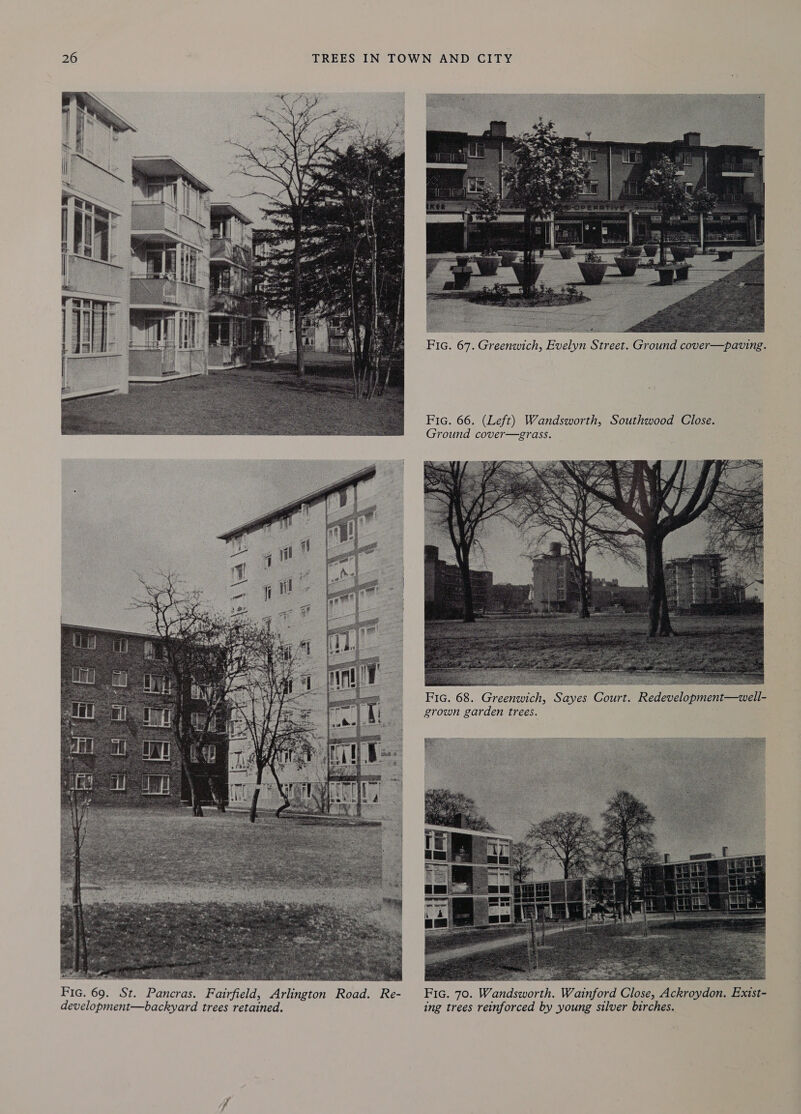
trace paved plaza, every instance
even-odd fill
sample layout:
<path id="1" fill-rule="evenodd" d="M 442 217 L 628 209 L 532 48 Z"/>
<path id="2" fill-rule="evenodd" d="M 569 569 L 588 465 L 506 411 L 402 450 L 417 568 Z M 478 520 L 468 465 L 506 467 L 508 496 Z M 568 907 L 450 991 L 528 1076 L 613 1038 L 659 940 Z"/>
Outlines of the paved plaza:
<path id="1" fill-rule="evenodd" d="M 554 307 L 508 307 L 472 303 L 469 298 L 483 288 L 499 283 L 509 286 L 512 294 L 520 294 L 512 268 L 499 268 L 496 277 L 482 277 L 474 265 L 469 291 L 452 291 L 443 289 L 451 277 L 450 267 L 455 264 L 455 255 L 428 256 L 428 264 L 436 263 L 427 280 L 428 317 L 427 322 L 429 332 L 526 332 L 626 332 L 641 322 L 729 276 L 736 283 L 736 272 L 763 254 L 761 248 L 735 248 L 732 261 L 719 262 L 716 254 L 696 255 L 691 259 L 688 279 L 669 286 L 660 285 L 659 276 L 643 254 L 635 276 L 622 277 L 613 259 L 620 250 L 604 249 L 597 252 L 609 266 L 601 285 L 585 286 L 578 264 L 585 254 L 579 250 L 573 259 L 563 260 L 557 251 L 547 250 L 541 260 L 546 263 L 537 286 L 559 289 L 572 283 L 589 301 Z M 737 323 L 722 326 L 710 317 L 709 322 L 699 326 L 697 315 L 688 315 L 687 323 L 667 331 L 737 331 Z M 761 300 L 764 293 L 760 285 L 754 294 Z M 751 282 L 746 274 L 742 282 Z"/>

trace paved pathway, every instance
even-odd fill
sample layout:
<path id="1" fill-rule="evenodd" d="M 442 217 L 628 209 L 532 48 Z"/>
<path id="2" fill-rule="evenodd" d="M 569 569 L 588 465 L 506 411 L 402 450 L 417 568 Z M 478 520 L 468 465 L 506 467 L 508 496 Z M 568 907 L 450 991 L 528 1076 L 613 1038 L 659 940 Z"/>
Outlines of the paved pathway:
<path id="1" fill-rule="evenodd" d="M 692 259 L 688 280 L 663 287 L 652 268 L 641 265 L 635 276 L 625 278 L 620 275 L 614 262 L 615 251 L 603 250 L 598 253 L 610 264 L 603 282 L 596 286 L 584 286 L 577 263 L 584 253 L 571 260 L 562 260 L 558 252 L 546 251 L 544 268 L 539 284 L 557 288 L 573 283 L 591 300 L 571 306 L 536 308 L 506 308 L 473 304 L 460 292 L 443 291 L 444 283 L 451 279 L 449 267 L 455 263 L 454 255 L 441 256 L 427 282 L 428 306 L 428 331 L 433 332 L 527 332 L 625 332 L 652 315 L 720 279 L 762 254 L 761 248 L 736 248 L 732 262 L 719 263 L 716 255 L 697 255 Z M 471 279 L 470 292 L 496 283 L 515 284 L 512 268 L 504 268 L 494 277 L 486 278 L 477 274 Z"/>
<path id="2" fill-rule="evenodd" d="M 426 684 L 430 686 L 444 685 L 479 686 L 532 686 L 577 684 L 586 685 L 627 685 L 634 684 L 657 685 L 761 685 L 764 681 L 763 674 L 747 673 L 635 670 L 600 670 L 482 667 L 478 668 L 426 668 Z"/>

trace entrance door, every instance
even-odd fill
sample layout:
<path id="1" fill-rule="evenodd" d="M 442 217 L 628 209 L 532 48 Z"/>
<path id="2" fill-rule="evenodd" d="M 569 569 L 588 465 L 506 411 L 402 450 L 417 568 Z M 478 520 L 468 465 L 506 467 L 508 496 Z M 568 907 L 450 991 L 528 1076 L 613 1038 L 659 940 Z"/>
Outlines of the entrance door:
<path id="1" fill-rule="evenodd" d="M 583 244 L 591 246 L 600 246 L 602 242 L 601 220 L 583 220 Z"/>

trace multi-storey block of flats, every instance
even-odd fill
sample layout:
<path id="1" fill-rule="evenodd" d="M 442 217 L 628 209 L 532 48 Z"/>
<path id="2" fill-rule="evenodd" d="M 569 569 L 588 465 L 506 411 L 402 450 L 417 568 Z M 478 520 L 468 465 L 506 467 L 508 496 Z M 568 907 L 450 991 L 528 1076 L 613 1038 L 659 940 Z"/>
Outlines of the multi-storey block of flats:
<path id="1" fill-rule="evenodd" d="M 69 788 L 91 793 L 92 804 L 132 807 L 143 806 L 169 807 L 189 802 L 189 788 L 174 737 L 176 697 L 163 646 L 157 640 L 136 633 L 64 624 L 61 631 L 62 704 L 62 788 L 65 796 Z M 213 724 L 204 746 L 204 764 L 189 762 L 201 802 L 212 800 L 208 779 L 213 778 L 217 800 L 227 800 L 227 730 L 222 713 Z M 193 687 L 185 707 L 204 727 L 206 715 L 201 693 Z"/>
<path id="2" fill-rule="evenodd" d="M 208 369 L 207 333 L 209 286 L 209 186 L 170 156 L 136 156 L 132 164 L 130 339 L 129 379 L 134 382 L 152 382 L 206 374 Z"/>
<path id="3" fill-rule="evenodd" d="M 646 907 L 649 912 L 741 912 L 765 910 L 765 854 L 730 855 L 728 846 L 723 846 L 719 857 L 709 853 L 690 855 L 687 859 L 672 861 L 669 855 L 665 854 L 661 863 L 650 864 L 643 867 L 642 878 Z"/>
<path id="4" fill-rule="evenodd" d="M 492 832 L 476 831 L 459 826 L 425 825 L 425 931 L 509 924 L 513 919 L 513 892 L 510 838 Z"/>
<path id="5" fill-rule="evenodd" d="M 251 359 L 252 255 L 250 226 L 253 222 L 230 203 L 213 203 L 209 206 L 211 215 L 208 356 L 209 369 L 226 369 L 249 366 Z"/>
<path id="6" fill-rule="evenodd" d="M 700 132 L 688 131 L 678 140 L 637 142 L 588 138 L 574 140 L 588 171 L 583 192 L 552 219 L 535 223 L 534 234 L 539 247 L 567 243 L 592 247 L 659 239 L 660 219 L 656 204 L 646 197 L 644 183 L 651 167 L 666 155 L 676 164 L 689 196 L 700 186 L 716 194 L 718 206 L 704 221 L 705 242 L 756 244 L 763 240 L 764 181 L 762 151 L 744 144 L 702 145 Z M 485 231 L 473 218 L 474 201 L 484 188 L 490 189 L 501 197 L 501 213 L 492 230 L 494 246 L 520 249 L 523 241 L 523 213 L 509 201 L 504 169 L 513 165 L 512 145 L 505 121 L 493 121 L 482 133 L 427 131 L 426 181 L 427 243 L 428 252 L 482 249 Z M 666 238 L 699 240 L 699 217 L 670 224 Z"/>
<path id="7" fill-rule="evenodd" d="M 131 216 L 130 139 L 134 127 L 96 96 L 83 92 L 62 94 L 61 231 L 62 345 L 61 391 L 63 397 L 128 390 L 128 326 L 130 227 Z"/>

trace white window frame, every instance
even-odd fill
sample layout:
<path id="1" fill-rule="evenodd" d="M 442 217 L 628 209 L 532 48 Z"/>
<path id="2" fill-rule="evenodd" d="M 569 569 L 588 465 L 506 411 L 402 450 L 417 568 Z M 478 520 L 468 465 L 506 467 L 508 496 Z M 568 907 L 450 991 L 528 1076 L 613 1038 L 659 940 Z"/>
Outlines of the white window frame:
<path id="1" fill-rule="evenodd" d="M 113 737 L 110 740 L 110 752 L 112 756 L 119 757 L 127 757 L 128 753 L 127 738 Z"/>
<path id="2" fill-rule="evenodd" d="M 72 683 L 76 684 L 95 685 L 95 669 L 92 667 L 72 666 Z"/>
<path id="3" fill-rule="evenodd" d="M 96 635 L 92 633 L 80 631 L 74 631 L 72 637 L 72 644 L 74 648 L 93 650 L 96 648 Z"/>
<path id="4" fill-rule="evenodd" d="M 110 792 L 127 792 L 127 772 L 112 772 L 110 775 Z"/>
<path id="5" fill-rule="evenodd" d="M 142 775 L 142 795 L 153 796 L 169 796 L 170 792 L 170 774 L 152 774 L 148 773 Z M 155 782 L 161 787 L 157 790 L 152 789 L 150 785 Z"/>
<path id="6" fill-rule="evenodd" d="M 128 688 L 128 670 L 112 670 L 111 681 L 112 687 L 119 688 Z"/>
<path id="7" fill-rule="evenodd" d="M 143 739 L 142 744 L 142 761 L 169 762 L 171 749 L 170 740 L 166 739 Z"/>
<path id="8" fill-rule="evenodd" d="M 85 720 L 95 720 L 95 706 L 94 702 L 78 701 L 72 701 L 72 707 L 71 718 Z M 81 709 L 85 709 L 85 713 L 81 713 Z"/>
<path id="9" fill-rule="evenodd" d="M 120 637 L 118 638 L 114 638 L 112 642 L 112 651 L 115 653 L 128 653 L 128 637 Z"/>
<path id="10" fill-rule="evenodd" d="M 70 739 L 70 755 L 90 755 L 94 754 L 94 737 L 76 736 Z"/>

